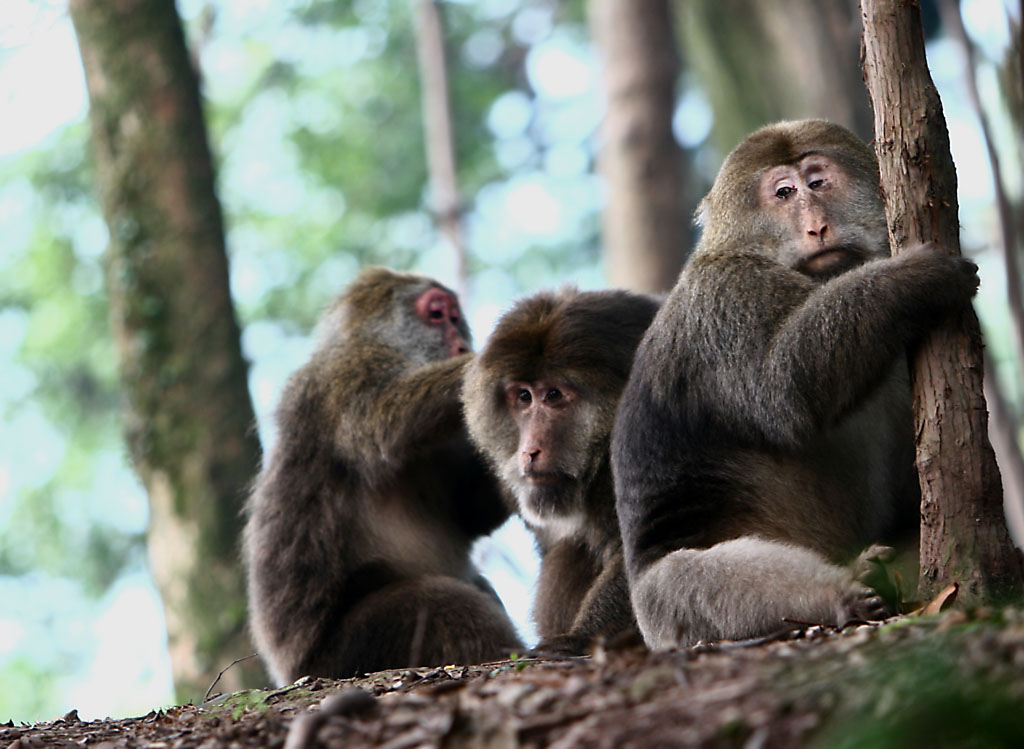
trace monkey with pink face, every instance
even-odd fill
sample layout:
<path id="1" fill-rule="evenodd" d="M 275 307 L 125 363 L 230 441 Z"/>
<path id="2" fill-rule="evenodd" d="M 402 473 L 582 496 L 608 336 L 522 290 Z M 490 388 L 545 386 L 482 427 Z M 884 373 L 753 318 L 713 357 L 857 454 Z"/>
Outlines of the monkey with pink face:
<path id="1" fill-rule="evenodd" d="M 729 154 L 697 214 L 703 235 L 678 281 L 641 343 L 616 418 L 612 442 L 612 464 L 632 603 L 645 641 L 654 648 L 687 645 L 702 639 L 737 639 L 766 634 L 795 622 L 841 624 L 852 619 L 876 619 L 887 614 L 884 602 L 862 575 L 892 551 L 872 545 L 849 567 L 842 565 L 863 547 L 914 531 L 918 498 L 906 351 L 946 315 L 968 304 L 979 283 L 974 263 L 925 245 L 891 257 L 876 160 L 870 148 L 846 129 L 820 119 L 772 124 L 753 133 Z"/>
<path id="2" fill-rule="evenodd" d="M 523 646 L 498 597 L 469 560 L 470 546 L 476 538 L 489 533 L 509 517 L 497 484 L 469 441 L 463 421 L 459 396 L 464 368 L 470 360 L 470 333 L 453 292 L 427 277 L 371 267 L 360 273 L 321 320 L 313 358 L 289 379 L 277 410 L 278 442 L 267 458 L 248 503 L 244 545 L 249 584 L 250 623 L 256 646 L 276 682 L 285 683 L 304 675 L 341 678 L 389 668 L 478 662 L 500 658 Z"/>

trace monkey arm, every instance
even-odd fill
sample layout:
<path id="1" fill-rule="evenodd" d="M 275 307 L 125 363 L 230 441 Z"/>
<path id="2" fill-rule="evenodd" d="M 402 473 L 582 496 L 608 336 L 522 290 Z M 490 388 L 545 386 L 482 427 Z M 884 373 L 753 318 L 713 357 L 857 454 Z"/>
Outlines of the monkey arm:
<path id="1" fill-rule="evenodd" d="M 776 407 L 787 413 L 801 413 L 799 428 L 807 436 L 837 422 L 874 390 L 889 371 L 895 359 L 946 314 L 968 302 L 977 285 L 972 266 L 932 249 L 917 253 L 872 261 L 816 288 L 784 322 L 773 341 L 765 363 L 765 376 L 785 397 Z"/>
<path id="2" fill-rule="evenodd" d="M 783 265 L 753 255 L 731 265 L 698 272 L 687 301 L 691 308 L 687 318 L 691 345 L 702 346 L 705 365 L 693 373 L 702 383 L 695 391 L 716 393 L 704 404 L 741 433 L 753 424 L 768 442 L 792 448 L 840 419 L 878 385 L 890 369 L 895 359 L 942 315 L 968 301 L 977 284 L 972 264 L 927 248 L 895 257 L 874 260 L 820 285 Z"/>
<path id="3" fill-rule="evenodd" d="M 588 643 L 598 636 L 611 637 L 635 627 L 635 621 L 629 601 L 629 594 L 622 551 L 618 550 L 608 561 L 594 580 L 582 602 L 570 630 L 571 634 L 585 639 Z"/>
<path id="4" fill-rule="evenodd" d="M 857 580 L 849 570 L 832 564 L 809 549 L 750 536 L 723 542 L 708 549 L 681 549 L 669 554 L 639 573 L 632 582 L 632 600 L 645 641 L 652 648 L 687 646 L 700 640 L 748 638 L 807 623 L 842 625 L 853 619 L 880 619 L 886 615 L 884 604 L 876 592 Z"/>
<path id="5" fill-rule="evenodd" d="M 534 651 L 544 654 L 581 655 L 587 652 L 597 637 L 612 638 L 627 632 L 635 631 L 636 624 L 631 610 L 621 549 L 615 552 L 602 566 L 592 549 L 577 542 L 567 540 L 556 543 L 543 557 L 535 613 L 541 638 Z"/>
<path id="6" fill-rule="evenodd" d="M 462 374 L 470 355 L 462 355 L 430 363 L 406 373 L 397 372 L 388 377 L 386 366 L 375 371 L 370 367 L 365 367 L 359 372 L 346 373 L 359 381 L 352 389 L 353 394 L 349 401 L 338 405 L 342 415 L 338 422 L 335 437 L 341 455 L 359 459 L 366 466 L 400 466 L 415 451 L 429 441 L 433 445 L 450 437 L 462 427 L 459 393 Z"/>

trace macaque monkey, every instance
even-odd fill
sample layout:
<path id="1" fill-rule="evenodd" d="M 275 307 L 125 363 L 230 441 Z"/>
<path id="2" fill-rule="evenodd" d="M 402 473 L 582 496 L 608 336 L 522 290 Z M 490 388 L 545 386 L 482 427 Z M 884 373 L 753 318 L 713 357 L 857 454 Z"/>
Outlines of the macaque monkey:
<path id="1" fill-rule="evenodd" d="M 753 133 L 728 156 L 696 215 L 704 230 L 695 251 L 639 348 L 631 377 L 621 399 L 612 442 L 612 459 L 632 602 L 645 642 L 655 648 L 686 646 L 699 640 L 747 638 L 772 633 L 792 622 L 833 624 L 884 618 L 887 606 L 862 576 L 892 551 L 872 545 L 850 567 L 840 566 L 868 544 L 884 543 L 915 526 L 918 497 L 906 352 L 945 315 L 968 304 L 978 285 L 975 264 L 930 246 L 918 246 L 891 258 L 875 154 L 848 130 L 821 120 L 772 124 Z"/>
<path id="2" fill-rule="evenodd" d="M 581 292 L 567 287 L 556 293 L 544 292 L 520 301 L 501 318 L 485 347 L 467 369 L 463 398 L 470 433 L 511 495 L 514 508 L 535 535 L 541 563 L 533 614 L 541 640 L 536 649 L 542 653 L 581 654 L 599 637 L 607 639 L 636 632 L 626 584 L 609 461 L 609 439 L 617 401 L 628 376 L 636 346 L 657 309 L 657 302 L 649 297 L 618 291 Z"/>
<path id="3" fill-rule="evenodd" d="M 463 370 L 470 358 L 470 335 L 454 293 L 427 277 L 378 268 L 365 269 L 333 304 L 318 327 L 318 343 L 310 361 L 290 377 L 277 410 L 278 440 L 257 479 L 247 507 L 244 554 L 249 573 L 251 628 L 257 648 L 277 683 L 288 683 L 304 675 L 341 678 L 388 668 L 486 661 L 522 648 L 520 640 L 495 592 L 468 559 L 472 541 L 499 526 L 509 515 L 499 489 L 466 435 L 459 397 Z"/>

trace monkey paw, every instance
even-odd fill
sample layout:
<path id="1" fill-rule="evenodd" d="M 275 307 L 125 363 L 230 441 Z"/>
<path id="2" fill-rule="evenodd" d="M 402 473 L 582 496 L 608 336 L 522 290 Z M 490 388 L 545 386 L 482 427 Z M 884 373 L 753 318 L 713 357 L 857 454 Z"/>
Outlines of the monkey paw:
<path id="1" fill-rule="evenodd" d="M 891 615 L 892 611 L 884 598 L 873 588 L 854 582 L 848 590 L 841 598 L 838 606 L 836 623 L 841 628 L 853 622 L 879 621 L 887 618 Z"/>
<path id="2" fill-rule="evenodd" d="M 851 573 L 856 581 L 874 590 L 876 594 L 882 597 L 890 611 L 898 611 L 902 598 L 895 572 L 891 564 L 896 559 L 896 551 L 891 547 L 877 544 L 873 544 L 864 550 L 851 565 Z"/>

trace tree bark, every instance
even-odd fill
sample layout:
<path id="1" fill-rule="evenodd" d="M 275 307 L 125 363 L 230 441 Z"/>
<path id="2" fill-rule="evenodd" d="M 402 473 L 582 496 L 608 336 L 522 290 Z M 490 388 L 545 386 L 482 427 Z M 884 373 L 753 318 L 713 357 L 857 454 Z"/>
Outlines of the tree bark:
<path id="1" fill-rule="evenodd" d="M 607 107 L 602 129 L 599 169 L 607 187 L 607 201 L 603 214 L 603 239 L 608 279 L 612 284 L 637 291 L 656 292 L 667 290 L 675 283 L 687 251 L 689 239 L 685 209 L 682 153 L 672 131 L 675 89 L 680 66 L 668 0 L 590 0 L 589 11 L 591 31 L 601 56 Z"/>
<path id="2" fill-rule="evenodd" d="M 917 353 L 912 370 L 918 472 L 922 491 L 919 597 L 928 599 L 951 581 L 960 583 L 960 601 L 969 605 L 1022 592 L 1022 565 L 1006 531 L 1000 475 L 987 434 L 987 411 L 983 391 L 983 365 L 980 327 L 970 306 L 927 337 Z M 861 0 L 864 29 L 864 73 L 875 111 L 875 139 L 893 253 L 932 240 L 944 251 L 959 254 L 956 179 L 942 107 L 926 65 L 919 7 L 904 0 Z"/>
<path id="3" fill-rule="evenodd" d="M 442 20 L 435 0 L 415 0 L 416 38 L 422 91 L 421 96 L 425 133 L 425 146 L 431 185 L 432 206 L 438 226 L 451 245 L 455 254 L 458 291 L 465 305 L 467 288 L 466 246 L 462 226 L 462 208 L 459 195 Z"/>
<path id="4" fill-rule="evenodd" d="M 107 282 L 125 400 L 124 425 L 133 464 L 148 492 L 151 511 L 149 542 L 151 568 L 163 597 L 175 683 L 180 698 L 199 699 L 224 665 L 253 651 L 245 632 L 245 586 L 237 552 L 243 494 L 258 466 L 260 452 L 236 321 L 230 297 L 224 233 L 197 81 L 173 0 L 71 0 L 70 9 L 86 73 L 97 183 L 110 236 L 107 260 Z M 259 667 L 250 660 L 227 672 L 220 687 L 232 689 L 255 683 Z"/>

